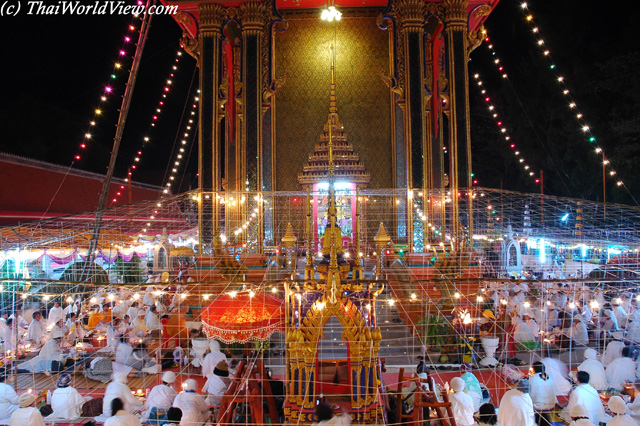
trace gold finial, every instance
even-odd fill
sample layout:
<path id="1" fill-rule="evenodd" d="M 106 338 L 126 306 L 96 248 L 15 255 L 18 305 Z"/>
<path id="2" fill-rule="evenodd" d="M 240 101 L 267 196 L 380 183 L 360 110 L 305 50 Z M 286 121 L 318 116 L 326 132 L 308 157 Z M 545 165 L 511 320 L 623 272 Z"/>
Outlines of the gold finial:
<path id="1" fill-rule="evenodd" d="M 374 236 L 374 241 L 378 242 L 379 243 L 383 243 L 385 244 L 392 240 L 391 239 L 386 230 L 383 224 L 383 222 L 380 222 L 380 225 L 377 233 L 375 237 Z"/>
<path id="2" fill-rule="evenodd" d="M 287 226 L 285 233 L 281 240 L 287 247 L 293 246 L 293 245 L 297 240 L 297 239 L 293 233 L 292 228 L 290 223 L 288 223 Z"/>
<path id="3" fill-rule="evenodd" d="M 330 105 L 329 110 L 330 114 L 336 114 L 337 112 L 336 98 L 335 89 L 335 50 L 333 44 L 330 46 L 331 54 L 331 73 L 330 96 Z M 331 115 L 330 118 L 331 120 Z"/>

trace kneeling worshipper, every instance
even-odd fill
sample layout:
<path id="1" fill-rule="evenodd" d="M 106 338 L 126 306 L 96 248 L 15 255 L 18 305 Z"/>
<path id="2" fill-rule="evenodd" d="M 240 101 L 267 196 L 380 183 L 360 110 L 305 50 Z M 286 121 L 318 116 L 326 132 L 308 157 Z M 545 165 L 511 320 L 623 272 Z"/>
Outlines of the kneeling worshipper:
<path id="1" fill-rule="evenodd" d="M 640 380 L 636 380 L 634 383 L 634 387 L 636 396 L 633 401 L 627 404 L 627 407 L 629 411 L 630 416 L 634 419 L 640 424 Z"/>
<path id="2" fill-rule="evenodd" d="M 544 365 L 546 374 L 549 375 L 554 382 L 557 396 L 566 395 L 570 394 L 572 387 L 571 383 L 568 379 L 568 368 L 564 362 L 556 358 L 546 357 L 541 360 Z"/>
<path id="3" fill-rule="evenodd" d="M 460 370 L 464 372 L 460 377 L 465 383 L 465 392 L 472 397 L 474 405 L 474 413 L 478 412 L 482 398 L 483 400 L 482 389 L 480 383 L 476 376 L 472 373 L 470 364 L 463 363 Z"/>
<path id="4" fill-rule="evenodd" d="M 116 398 L 111 401 L 111 410 L 114 414 L 110 417 L 104 422 L 104 426 L 141 426 L 141 421 L 135 416 L 131 414 L 124 409 L 124 403 L 120 398 Z"/>
<path id="5" fill-rule="evenodd" d="M 54 420 L 76 420 L 82 415 L 82 407 L 87 399 L 81 395 L 76 389 L 70 386 L 72 379 L 69 373 L 63 373 L 58 379 L 57 384 L 58 388 L 53 393 L 51 399 L 51 406 L 53 413 L 47 417 L 47 421 Z"/>
<path id="6" fill-rule="evenodd" d="M 571 410 L 570 414 L 572 420 L 569 426 L 597 426 L 590 420 L 589 413 L 584 406 L 580 405 L 575 405 Z"/>
<path id="7" fill-rule="evenodd" d="M 562 411 L 560 416 L 569 423 L 571 419 L 571 409 L 577 405 L 582 405 L 588 412 L 590 421 L 597 425 L 601 422 L 605 422 L 605 416 L 604 407 L 598 393 L 589 383 L 589 374 L 583 371 L 579 371 L 577 374 L 578 385 L 572 391 L 567 405 Z"/>
<path id="8" fill-rule="evenodd" d="M 346 407 L 342 406 L 342 414 L 339 416 L 334 415 L 334 410 L 328 403 L 323 401 L 316 405 L 314 414 L 319 423 L 312 423 L 312 426 L 348 426 L 351 424 L 352 420 L 351 416 L 350 416 Z"/>
<path id="9" fill-rule="evenodd" d="M 203 377 L 209 378 L 220 361 L 227 361 L 226 355 L 220 351 L 220 345 L 218 341 L 214 339 L 210 341 L 209 345 L 210 347 L 210 351 L 204 358 L 201 364 L 202 368 L 202 373 Z"/>
<path id="10" fill-rule="evenodd" d="M 18 396 L 13 387 L 5 383 L 6 375 L 6 371 L 3 366 L 0 370 L 0 424 L 6 424 L 8 420 L 14 412 L 20 408 Z"/>
<path id="11" fill-rule="evenodd" d="M 187 379 L 183 385 L 185 390 L 177 395 L 172 406 L 181 409 L 183 415 L 179 426 L 203 426 L 209 417 L 210 411 L 202 395 L 196 393 L 197 383 L 194 379 Z"/>
<path id="12" fill-rule="evenodd" d="M 512 332 L 513 338 L 515 345 L 515 350 L 529 350 L 537 348 L 536 336 L 528 325 L 518 316 L 513 315 L 512 320 Z"/>
<path id="13" fill-rule="evenodd" d="M 450 388 L 454 391 L 449 397 L 454 418 L 457 425 L 462 426 L 471 426 L 475 424 L 474 417 L 474 409 L 473 400 L 470 395 L 469 395 L 464 392 L 465 386 L 464 380 L 459 377 L 454 377 L 450 383 Z"/>
<path id="14" fill-rule="evenodd" d="M 226 361 L 222 360 L 217 365 L 212 374 L 208 379 L 201 392 L 209 394 L 206 401 L 209 405 L 215 406 L 217 408 L 219 407 L 223 396 L 228 389 L 231 383 L 229 376 L 228 365 Z"/>
<path id="15" fill-rule="evenodd" d="M 28 392 L 21 395 L 18 400 L 20 408 L 12 414 L 9 422 L 9 426 L 45 426 L 44 420 L 39 410 L 35 406 L 35 397 L 30 393 Z"/>
<path id="16" fill-rule="evenodd" d="M 595 349 L 590 348 L 586 349 L 584 354 L 585 360 L 577 367 L 578 371 L 583 371 L 588 373 L 590 377 L 589 384 L 599 391 L 602 391 L 608 389 L 608 384 L 604 368 L 601 362 L 597 358 L 597 353 Z"/>
<path id="17" fill-rule="evenodd" d="M 632 418 L 626 414 L 627 410 L 627 407 L 623 399 L 619 396 L 612 396 L 609 400 L 607 404 L 608 408 L 614 416 L 607 422 L 607 426 L 636 426 L 639 424 Z"/>
<path id="18" fill-rule="evenodd" d="M 609 387 L 619 391 L 623 389 L 623 383 L 633 383 L 636 378 L 636 366 L 635 361 L 630 358 L 631 352 L 631 348 L 627 346 L 622 349 L 622 357 L 614 359 L 606 368 L 605 372 Z"/>
<path id="19" fill-rule="evenodd" d="M 145 405 L 146 410 L 147 424 L 163 424 L 162 420 L 166 419 L 166 415 L 168 411 L 172 406 L 177 393 L 172 386 L 176 379 L 176 374 L 171 371 L 166 371 L 162 377 L 162 383 L 153 387 L 147 398 Z"/>
<path id="20" fill-rule="evenodd" d="M 111 402 L 118 397 L 124 403 L 124 408 L 127 412 L 132 413 L 143 406 L 143 402 L 133 396 L 130 389 L 126 384 L 128 380 L 127 373 L 120 371 L 115 371 L 112 376 L 112 381 L 106 388 L 103 400 L 103 418 L 112 416 Z"/>
<path id="21" fill-rule="evenodd" d="M 133 336 L 140 338 L 144 338 L 148 335 L 149 331 L 145 321 L 145 311 L 142 309 L 138 310 L 138 314 L 137 318 L 133 319 L 131 326 L 132 328 L 131 332 Z"/>
<path id="22" fill-rule="evenodd" d="M 535 426 L 533 404 L 529 392 L 529 380 L 525 378 L 518 380 L 515 388 L 508 390 L 503 396 L 500 402 L 498 414 L 498 422 L 503 426 Z"/>
<path id="23" fill-rule="evenodd" d="M 492 403 L 486 403 L 481 405 L 478 412 L 478 421 L 477 426 L 502 426 L 498 422 L 496 413 L 495 408 Z"/>
<path id="24" fill-rule="evenodd" d="M 602 363 L 605 368 L 614 360 L 621 357 L 623 348 L 627 345 L 622 341 L 623 339 L 623 332 L 615 332 L 611 334 L 614 340 L 613 340 L 608 343 L 604 352 L 601 358 Z"/>
<path id="25" fill-rule="evenodd" d="M 27 331 L 26 340 L 30 341 L 36 345 L 44 344 L 46 340 L 46 334 L 45 327 L 42 320 L 42 315 L 39 311 L 35 311 L 32 315 L 32 320 L 29 326 Z"/>
<path id="26" fill-rule="evenodd" d="M 535 411 L 536 423 L 539 425 L 550 425 L 550 411 L 553 410 L 557 402 L 555 391 L 555 385 L 552 379 L 546 373 L 544 364 L 538 361 L 533 364 L 535 374 L 530 377 L 530 396 L 532 400 Z"/>
<path id="27" fill-rule="evenodd" d="M 25 370 L 32 373 L 38 373 L 56 371 L 62 371 L 63 368 L 73 365 L 73 360 L 65 358 L 61 349 L 60 350 L 59 342 L 64 336 L 63 332 L 57 331 L 44 345 L 37 356 L 18 365 L 18 370 Z"/>

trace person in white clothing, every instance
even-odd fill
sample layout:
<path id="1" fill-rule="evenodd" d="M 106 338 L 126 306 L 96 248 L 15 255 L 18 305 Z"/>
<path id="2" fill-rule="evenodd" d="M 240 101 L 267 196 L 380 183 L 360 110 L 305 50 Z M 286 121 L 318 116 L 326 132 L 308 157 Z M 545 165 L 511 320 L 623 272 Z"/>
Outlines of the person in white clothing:
<path id="1" fill-rule="evenodd" d="M 585 360 L 578 367 L 578 371 L 583 371 L 588 373 L 590 377 L 589 384 L 597 390 L 602 391 L 608 389 L 608 384 L 605 373 L 605 370 L 602 364 L 597 358 L 597 353 L 595 349 L 589 348 L 586 349 L 584 354 Z"/>
<path id="2" fill-rule="evenodd" d="M 13 413 L 10 418 L 9 426 L 45 426 L 44 420 L 39 410 L 35 406 L 35 397 L 30 393 L 28 392 L 23 394 L 19 398 L 19 402 L 20 408 Z"/>
<path id="3" fill-rule="evenodd" d="M 451 403 L 452 412 L 457 425 L 462 426 L 471 426 L 475 423 L 473 415 L 474 415 L 474 405 L 473 400 L 470 395 L 469 395 L 464 392 L 465 386 L 464 380 L 459 377 L 454 377 L 450 383 L 450 387 L 455 392 L 449 395 L 449 399 Z"/>
<path id="4" fill-rule="evenodd" d="M 634 387 L 636 391 L 636 396 L 633 401 L 627 404 L 627 406 L 630 416 L 634 419 L 640 424 L 640 380 L 636 380 L 634 383 Z"/>
<path id="5" fill-rule="evenodd" d="M 629 357 L 631 354 L 631 347 L 624 347 L 622 351 L 622 357 L 614 359 L 606 368 L 605 372 L 609 387 L 619 391 L 623 389 L 623 384 L 629 382 L 633 383 L 636 378 L 636 363 Z"/>
<path id="6" fill-rule="evenodd" d="M 132 329 L 131 333 L 136 337 L 144 337 L 148 335 L 149 330 L 146 324 L 145 319 L 145 313 L 143 309 L 138 310 L 138 315 L 136 319 L 134 319 L 131 325 Z"/>
<path id="7" fill-rule="evenodd" d="M 589 374 L 583 371 L 578 371 L 577 376 L 578 384 L 571 393 L 569 401 L 567 405 L 561 412 L 561 417 L 569 423 L 571 420 L 571 409 L 577 405 L 582 405 L 588 412 L 590 421 L 597 425 L 605 420 L 604 407 L 598 393 L 593 387 L 589 385 Z"/>
<path id="8" fill-rule="evenodd" d="M 586 408 L 581 405 L 575 405 L 571 410 L 570 414 L 572 420 L 569 426 L 597 426 L 589 419 L 589 413 Z"/>
<path id="9" fill-rule="evenodd" d="M 150 421 L 158 421 L 164 417 L 167 412 L 172 406 L 177 393 L 172 386 L 176 379 L 176 374 L 171 371 L 166 371 L 161 378 L 163 383 L 154 387 L 149 394 L 145 403 L 146 415 Z"/>
<path id="10" fill-rule="evenodd" d="M 135 416 L 125 410 L 123 401 L 119 398 L 116 398 L 111 401 L 110 411 L 114 413 L 111 417 L 105 421 L 104 426 L 141 426 L 141 421 Z"/>
<path id="11" fill-rule="evenodd" d="M 610 341 L 607 345 L 601 359 L 603 366 L 606 368 L 613 360 L 622 356 L 622 351 L 625 346 L 624 342 L 622 341 L 623 337 L 623 332 L 613 332 L 612 335 L 614 340 Z"/>
<path id="12" fill-rule="evenodd" d="M 51 406 L 53 413 L 47 418 L 53 420 L 74 420 L 79 418 L 82 413 L 82 407 L 86 400 L 76 389 L 70 386 L 72 379 L 68 373 L 64 373 L 59 378 L 57 382 L 58 387 L 53 393 L 51 400 Z"/>
<path id="13" fill-rule="evenodd" d="M 536 424 L 541 425 L 550 425 L 549 412 L 553 410 L 557 402 L 555 391 L 555 385 L 553 381 L 546 373 L 544 364 L 538 361 L 533 364 L 535 374 L 530 377 L 530 396 L 535 410 Z"/>
<path id="14" fill-rule="evenodd" d="M 47 327 L 50 328 L 60 320 L 64 320 L 64 310 L 60 307 L 58 302 L 54 302 L 54 306 L 50 309 L 48 318 L 47 319 Z"/>
<path id="15" fill-rule="evenodd" d="M 534 426 L 535 424 L 533 405 L 529 392 L 529 380 L 525 378 L 519 380 L 515 388 L 508 391 L 504 394 L 500 402 L 498 414 L 498 422 L 503 426 Z"/>
<path id="16" fill-rule="evenodd" d="M 117 371 L 112 374 L 112 381 L 107 387 L 103 399 L 103 416 L 108 417 L 112 416 L 111 405 L 112 401 L 117 398 L 121 399 L 124 404 L 124 408 L 127 412 L 132 413 L 142 407 L 143 403 L 132 395 L 130 388 L 126 385 L 128 378 L 126 372 L 121 371 Z"/>
<path id="17" fill-rule="evenodd" d="M 210 351 L 204 358 L 201 364 L 202 368 L 202 375 L 207 378 L 211 377 L 215 368 L 220 361 L 226 361 L 227 359 L 226 355 L 220 351 L 220 347 L 219 342 L 214 339 L 210 341 L 209 345 L 210 347 Z"/>
<path id="18" fill-rule="evenodd" d="M 163 327 L 157 313 L 157 309 L 155 305 L 152 305 L 148 310 L 145 315 L 145 324 L 149 331 L 152 332 L 156 331 L 157 332 L 161 331 Z"/>
<path id="19" fill-rule="evenodd" d="M 139 302 L 135 301 L 134 301 L 130 307 L 128 309 L 126 315 L 132 320 L 137 318 L 138 316 L 139 307 Z"/>
<path id="20" fill-rule="evenodd" d="M 224 360 L 219 362 L 215 369 L 213 374 L 209 377 L 202 390 L 203 393 L 207 393 L 208 397 L 205 401 L 210 405 L 217 407 L 221 404 L 222 398 L 231 384 L 231 380 L 229 378 L 228 364 Z"/>
<path id="21" fill-rule="evenodd" d="M 541 361 L 545 366 L 546 373 L 552 378 L 556 388 L 556 396 L 564 395 L 568 395 L 571 391 L 572 386 L 568 379 L 568 368 L 566 364 L 557 358 L 545 357 Z"/>
<path id="22" fill-rule="evenodd" d="M 180 426 L 203 426 L 209 415 L 209 409 L 202 395 L 196 393 L 197 383 L 194 379 L 187 379 L 184 383 L 185 390 L 177 395 L 172 406 L 180 408 L 183 414 L 180 424 Z"/>
<path id="23" fill-rule="evenodd" d="M 42 321 L 42 316 L 39 311 L 35 311 L 32 315 L 32 321 L 28 327 L 26 339 L 32 342 L 37 345 L 42 344 L 46 341 L 46 334 L 45 327 Z"/>
<path id="24" fill-rule="evenodd" d="M 5 368 L 0 368 L 0 420 L 7 419 L 17 410 L 20 408 L 18 400 L 18 396 L 13 388 L 9 385 L 4 382 L 6 378 L 6 372 Z"/>
<path id="25" fill-rule="evenodd" d="M 627 410 L 627 407 L 623 399 L 619 396 L 612 396 L 609 400 L 607 404 L 608 408 L 615 416 L 607 422 L 607 426 L 638 426 L 638 423 L 632 418 L 626 414 Z"/>

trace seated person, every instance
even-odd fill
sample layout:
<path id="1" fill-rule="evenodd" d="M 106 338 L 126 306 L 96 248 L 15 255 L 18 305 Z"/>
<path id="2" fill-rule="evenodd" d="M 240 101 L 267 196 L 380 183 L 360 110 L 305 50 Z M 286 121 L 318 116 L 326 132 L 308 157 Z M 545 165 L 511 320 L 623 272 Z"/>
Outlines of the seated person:
<path id="1" fill-rule="evenodd" d="M 35 311 L 32 315 L 32 321 L 29 325 L 27 332 L 26 339 L 32 342 L 33 344 L 38 345 L 44 344 L 46 340 L 46 333 L 44 324 L 42 320 L 42 315 L 39 311 Z"/>
<path id="2" fill-rule="evenodd" d="M 196 392 L 197 386 L 197 382 L 193 379 L 187 379 L 184 383 L 184 391 L 179 393 L 174 400 L 173 406 L 181 409 L 183 416 L 180 424 L 183 426 L 202 426 L 208 418 L 210 413 L 209 408 L 204 399 L 204 397 Z"/>
<path id="3" fill-rule="evenodd" d="M 123 404 L 123 408 L 126 412 L 131 413 L 135 412 L 143 406 L 143 402 L 133 396 L 130 388 L 126 385 L 128 378 L 126 373 L 119 371 L 115 371 L 112 376 L 112 381 L 106 388 L 103 400 L 103 417 L 111 417 L 114 413 L 112 411 L 112 401 L 115 399 L 120 399 Z"/>
<path id="4" fill-rule="evenodd" d="M 53 393 L 51 397 L 51 408 L 53 409 L 53 413 L 47 417 L 47 420 L 76 420 L 82 415 L 82 407 L 87 400 L 74 388 L 70 386 L 72 379 L 69 373 L 64 373 L 59 378 L 57 382 L 58 387 Z"/>
<path id="5" fill-rule="evenodd" d="M 605 369 L 605 374 L 610 388 L 612 388 L 619 391 L 623 389 L 623 383 L 633 383 L 636 378 L 636 365 L 634 360 L 630 358 L 631 352 L 631 348 L 627 346 L 622 349 L 622 357 L 614 359 Z"/>
<path id="6" fill-rule="evenodd" d="M 13 387 L 5 383 L 6 375 L 6 370 L 3 366 L 0 369 L 0 420 L 6 419 L 10 418 L 13 413 L 20 408 L 18 400 L 18 396 L 15 391 Z"/>
<path id="7" fill-rule="evenodd" d="M 213 374 L 210 376 L 201 391 L 208 394 L 206 401 L 209 405 L 219 407 L 221 401 L 231 382 L 229 378 L 229 367 L 225 360 L 219 362 L 215 369 Z"/>
<path id="8" fill-rule="evenodd" d="M 37 356 L 18 365 L 18 370 L 25 370 L 29 372 L 36 373 L 55 371 L 60 371 L 65 367 L 73 365 L 73 360 L 65 358 L 59 344 L 64 335 L 61 331 L 55 333 L 50 340 L 48 340 L 42 348 Z"/>
<path id="9" fill-rule="evenodd" d="M 145 403 L 146 412 L 146 416 L 149 419 L 148 424 L 161 424 L 163 419 L 165 419 L 168 411 L 172 406 L 177 393 L 172 386 L 176 379 L 176 374 L 171 371 L 166 371 L 162 377 L 162 384 L 156 385 L 149 394 Z"/>
<path id="10" fill-rule="evenodd" d="M 110 409 L 113 414 L 104 422 L 104 426 L 141 426 L 140 420 L 135 416 L 125 410 L 123 401 L 119 398 L 115 398 L 111 400 Z"/>
<path id="11" fill-rule="evenodd" d="M 20 408 L 12 414 L 9 422 L 9 426 L 45 426 L 44 420 L 39 410 L 35 406 L 35 397 L 30 393 L 28 392 L 23 394 L 19 398 L 19 402 Z"/>
<path id="12" fill-rule="evenodd" d="M 350 416 L 346 407 L 342 406 L 342 414 L 339 416 L 334 416 L 334 412 L 331 406 L 326 402 L 323 401 L 316 405 L 315 412 L 315 417 L 318 423 L 312 423 L 312 426 L 348 426 L 351 424 L 352 420 L 351 416 Z"/>

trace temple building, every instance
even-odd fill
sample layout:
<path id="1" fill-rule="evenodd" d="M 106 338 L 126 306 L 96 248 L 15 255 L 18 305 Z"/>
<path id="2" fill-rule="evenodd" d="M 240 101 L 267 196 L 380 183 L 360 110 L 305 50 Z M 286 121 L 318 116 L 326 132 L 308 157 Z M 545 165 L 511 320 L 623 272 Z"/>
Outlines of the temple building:
<path id="1" fill-rule="evenodd" d="M 295 191 L 306 185 L 318 185 L 322 170 L 327 90 L 330 84 L 329 59 L 331 46 L 335 46 L 335 101 L 341 112 L 341 122 L 336 134 L 336 170 L 347 177 L 345 184 L 375 188 L 424 190 L 425 202 L 429 190 L 445 190 L 454 193 L 472 186 L 468 66 L 469 53 L 484 39 L 483 23 L 498 0 L 349 0 L 328 4 L 307 0 L 242 1 L 237 2 L 165 0 L 166 4 L 180 6 L 175 19 L 183 30 L 182 47 L 198 60 L 201 96 L 199 143 L 199 187 L 204 192 L 237 191 Z M 223 215 L 215 196 L 201 201 L 200 233 L 204 251 L 209 247 Z M 464 212 L 458 210 L 459 197 L 450 197 L 450 235 L 459 235 L 461 225 L 471 234 L 472 206 L 470 191 Z M 404 199 L 397 207 L 399 237 L 411 236 L 410 200 Z M 321 20 L 321 12 L 329 5 L 340 19 Z M 342 133 L 344 127 L 349 133 L 349 143 Z M 318 145 L 317 134 L 324 132 Z"/>

